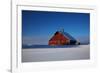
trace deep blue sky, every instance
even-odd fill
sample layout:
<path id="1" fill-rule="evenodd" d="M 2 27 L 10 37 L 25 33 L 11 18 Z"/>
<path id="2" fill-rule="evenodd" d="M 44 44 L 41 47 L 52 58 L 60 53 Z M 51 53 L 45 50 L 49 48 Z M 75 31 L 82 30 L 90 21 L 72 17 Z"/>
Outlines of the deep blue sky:
<path id="1" fill-rule="evenodd" d="M 35 44 L 35 42 L 32 42 L 33 41 L 37 41 L 37 43 L 41 41 L 43 42 L 43 38 L 44 40 L 47 44 L 48 39 L 50 39 L 57 30 L 64 29 L 64 31 L 68 33 L 74 37 L 74 38 L 83 37 L 82 39 L 85 38 L 89 38 L 90 24 L 90 14 L 88 13 L 80 13 L 64 12 L 55 12 L 39 11 L 33 11 L 23 10 L 22 13 L 22 37 L 24 38 L 23 40 L 24 42 L 22 43 L 29 41 L 31 41 L 31 42 L 32 45 L 32 43 Z M 44 39 L 45 38 L 47 39 Z"/>

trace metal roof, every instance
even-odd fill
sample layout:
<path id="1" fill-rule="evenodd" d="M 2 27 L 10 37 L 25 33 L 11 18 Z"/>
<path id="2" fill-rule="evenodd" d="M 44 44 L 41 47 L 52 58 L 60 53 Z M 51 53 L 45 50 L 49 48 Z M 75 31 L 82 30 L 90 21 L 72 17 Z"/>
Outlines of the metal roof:
<path id="1" fill-rule="evenodd" d="M 77 40 L 70 35 L 70 34 L 66 32 L 61 32 L 61 31 L 59 32 L 63 34 L 63 35 L 71 40 L 75 40 L 75 41 Z"/>

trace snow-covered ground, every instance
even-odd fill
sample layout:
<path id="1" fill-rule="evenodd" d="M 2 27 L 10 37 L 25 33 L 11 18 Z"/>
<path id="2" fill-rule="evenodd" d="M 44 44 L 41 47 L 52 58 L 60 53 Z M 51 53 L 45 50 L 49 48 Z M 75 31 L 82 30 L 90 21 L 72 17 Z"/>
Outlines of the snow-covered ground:
<path id="1" fill-rule="evenodd" d="M 22 62 L 32 62 L 47 61 L 53 61 L 68 60 L 80 60 L 89 59 L 90 57 L 90 46 L 88 45 L 80 45 L 76 47 L 66 48 L 52 48 L 38 49 L 22 49 Z"/>

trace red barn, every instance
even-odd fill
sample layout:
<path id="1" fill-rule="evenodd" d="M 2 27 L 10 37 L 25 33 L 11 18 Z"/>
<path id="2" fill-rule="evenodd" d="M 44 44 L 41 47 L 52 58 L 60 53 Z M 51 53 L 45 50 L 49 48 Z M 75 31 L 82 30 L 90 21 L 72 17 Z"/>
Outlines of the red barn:
<path id="1" fill-rule="evenodd" d="M 63 31 L 64 32 L 60 31 L 57 31 L 49 41 L 48 44 L 51 45 L 55 45 L 53 46 L 60 45 L 70 45 L 81 44 L 75 40 L 72 36 L 67 33 Z"/>

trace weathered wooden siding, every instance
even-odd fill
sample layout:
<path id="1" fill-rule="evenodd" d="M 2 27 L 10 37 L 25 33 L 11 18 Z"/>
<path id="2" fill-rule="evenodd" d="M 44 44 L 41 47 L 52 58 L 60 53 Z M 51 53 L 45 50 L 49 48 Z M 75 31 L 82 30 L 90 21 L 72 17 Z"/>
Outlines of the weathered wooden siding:
<path id="1" fill-rule="evenodd" d="M 54 36 L 49 40 L 49 45 L 64 45 L 69 44 L 70 40 L 69 42 L 69 39 L 60 33 L 58 32 L 56 32 Z"/>

